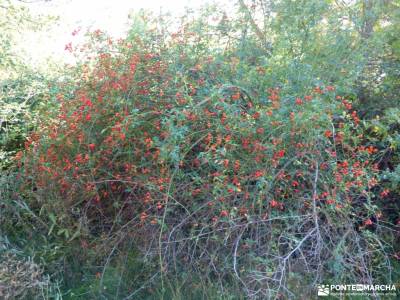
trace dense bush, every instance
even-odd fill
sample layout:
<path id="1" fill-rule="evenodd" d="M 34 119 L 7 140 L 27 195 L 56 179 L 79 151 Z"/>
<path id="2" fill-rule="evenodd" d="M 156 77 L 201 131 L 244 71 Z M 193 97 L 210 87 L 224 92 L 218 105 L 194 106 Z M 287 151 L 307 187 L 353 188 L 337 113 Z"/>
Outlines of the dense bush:
<path id="1" fill-rule="evenodd" d="M 28 135 L 34 128 L 40 111 L 45 106 L 52 106 L 46 101 L 49 97 L 49 91 L 47 85 L 50 80 L 44 76 L 33 74 L 33 70 L 24 70 L 22 77 L 13 77 L 1 80 L 0 85 L 1 92 L 0 97 L 0 157 L 1 159 L 0 168 L 5 170 L 12 165 L 13 158 L 19 150 L 24 149 L 24 143 Z"/>
<path id="2" fill-rule="evenodd" d="M 250 94 L 239 86 L 219 83 L 229 76 L 211 57 L 196 56 L 196 63 L 184 50 L 176 57 L 176 49 L 190 49 L 191 40 L 197 36 L 192 32 L 179 34 L 163 49 L 153 49 L 135 38 L 135 43 L 121 41 L 117 43 L 99 33 L 94 34 L 95 41 L 101 48 L 101 53 L 88 61 L 77 88 L 72 94 L 58 94 L 59 112 L 26 141 L 26 155 L 17 155 L 24 168 L 25 190 L 37 198 L 32 206 L 48 213 L 51 230 L 71 241 L 75 239 L 90 240 L 97 237 L 96 242 L 111 250 L 126 245 L 132 238 L 149 261 L 158 261 L 162 281 L 166 274 L 185 271 L 224 281 L 238 280 L 247 295 L 257 297 L 283 294 L 290 295 L 299 288 L 295 283 L 301 275 L 303 284 L 333 280 L 372 283 L 377 279 L 389 281 L 387 263 L 389 247 L 383 243 L 382 236 L 391 235 L 380 223 L 381 213 L 378 208 L 374 191 L 378 182 L 378 167 L 373 159 L 378 149 L 364 146 L 360 120 L 350 102 L 336 93 L 333 85 L 310 87 L 307 95 L 282 94 L 277 86 Z"/>
<path id="3" fill-rule="evenodd" d="M 174 32 L 166 32 L 163 26 L 170 22 L 165 16 L 135 15 L 127 39 L 115 40 L 98 30 L 87 34 L 87 44 L 68 43 L 64 49 L 77 57 L 78 65 L 68 69 L 68 78 L 51 84 L 41 96 L 49 102 L 27 139 L 20 133 L 13 147 L 15 167 L 1 178 L 0 194 L 3 198 L 0 217 L 1 230 L 28 256 L 36 256 L 55 282 L 60 281 L 64 296 L 71 299 L 104 298 L 129 299 L 139 298 L 219 297 L 223 299 L 252 298 L 313 298 L 316 283 L 339 283 L 388 284 L 398 280 L 399 199 L 398 110 L 389 110 L 380 118 L 366 119 L 372 116 L 364 110 L 372 100 L 370 90 L 357 86 L 362 81 L 369 81 L 366 75 L 372 53 L 365 53 L 378 41 L 362 37 L 370 21 L 367 14 L 353 15 L 341 6 L 322 1 L 282 1 L 267 4 L 260 22 L 256 7 L 239 0 L 239 12 L 232 16 L 210 8 L 195 16 L 188 12 Z M 354 30 L 344 27 L 342 19 L 348 16 L 362 21 Z M 392 96 L 397 86 L 390 72 L 390 92 Z M 387 10 L 372 10 L 380 17 L 386 16 Z M 375 61 L 374 68 L 382 72 L 384 64 Z M 394 106 L 385 96 L 385 107 Z M 397 59 L 383 56 L 382 61 Z M 358 3 L 352 8 L 360 13 Z"/>

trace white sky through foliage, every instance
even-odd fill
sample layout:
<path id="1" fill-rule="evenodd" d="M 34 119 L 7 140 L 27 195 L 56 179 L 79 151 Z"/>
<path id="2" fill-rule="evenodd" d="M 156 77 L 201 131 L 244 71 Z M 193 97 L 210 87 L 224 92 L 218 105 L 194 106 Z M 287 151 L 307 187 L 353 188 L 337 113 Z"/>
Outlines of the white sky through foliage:
<path id="1" fill-rule="evenodd" d="M 70 42 L 79 42 L 81 35 L 72 36 L 72 32 L 78 28 L 82 28 L 81 33 L 87 28 L 94 30 L 99 29 L 107 32 L 116 37 L 123 36 L 128 26 L 128 16 L 130 12 L 142 9 L 147 9 L 159 13 L 161 8 L 163 12 L 168 11 L 177 16 L 183 13 L 186 6 L 194 9 L 212 1 L 210 0 L 147 0 L 143 1 L 135 0 L 56 0 L 46 1 L 34 0 L 29 3 L 24 3 L 34 15 L 45 15 L 58 16 L 59 20 L 54 25 L 50 25 L 46 30 L 39 32 L 34 32 L 24 33 L 20 41 L 18 46 L 27 52 L 26 61 L 37 66 L 45 63 L 47 57 L 51 57 L 53 60 L 65 62 L 69 61 L 68 54 L 64 49 L 65 45 Z M 228 0 L 225 3 L 233 2 Z M 20 3 L 18 0 L 14 3 Z"/>

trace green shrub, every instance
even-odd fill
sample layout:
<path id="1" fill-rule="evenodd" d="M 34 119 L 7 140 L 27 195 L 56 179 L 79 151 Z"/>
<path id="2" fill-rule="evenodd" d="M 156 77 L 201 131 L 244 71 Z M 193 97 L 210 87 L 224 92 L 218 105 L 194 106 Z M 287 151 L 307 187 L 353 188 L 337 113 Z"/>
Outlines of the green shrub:
<path id="1" fill-rule="evenodd" d="M 357 100 L 355 84 L 366 77 L 368 60 L 381 51 L 364 52 L 377 43 L 376 39 L 366 40 L 361 36 L 369 17 L 358 3 L 352 5 L 354 28 L 344 27 L 340 18 L 351 14 L 330 1 L 276 1 L 264 10 L 264 27 L 259 27 L 255 21 L 257 3 L 253 8 L 239 0 L 240 12 L 234 17 L 208 8 L 196 16 L 188 12 L 175 32 L 169 33 L 162 29 L 169 21 L 144 14 L 136 15 L 127 39 L 114 40 L 98 30 L 87 34 L 88 42 L 83 45 L 68 44 L 65 49 L 79 59 L 78 66 L 72 69 L 75 75 L 51 87 L 39 96 L 48 101 L 39 123 L 25 140 L 25 135 L 33 128 L 20 114 L 26 108 L 16 107 L 17 113 L 5 123 L 12 125 L 3 143 L 18 168 L 16 178 L 10 180 L 14 173 L 1 177 L 3 198 L 0 222 L 7 236 L 27 253 L 38 256 L 47 273 L 60 280 L 64 298 L 70 299 L 123 298 L 127 299 L 234 298 L 313 298 L 315 283 L 341 283 L 386 284 L 397 280 L 398 192 L 397 147 L 398 115 L 395 110 L 381 120 L 365 121 L 364 98 Z M 389 95 L 395 94 L 396 85 L 391 68 Z M 369 9 L 382 19 L 384 15 L 375 6 Z M 383 69 L 378 61 L 374 68 Z"/>
<path id="2" fill-rule="evenodd" d="M 378 182 L 378 168 L 374 163 L 375 148 L 363 146 L 361 121 L 349 101 L 336 94 L 332 85 L 310 87 L 306 95 L 290 94 L 290 87 L 262 89 L 255 94 L 223 81 L 232 75 L 207 56 L 193 55 L 192 40 L 196 35 L 192 32 L 177 34 L 166 47 L 153 49 L 154 44 L 145 44 L 139 39 L 115 42 L 98 32 L 92 36 L 101 53 L 86 64 L 79 85 L 72 95 L 58 94 L 59 110 L 51 122 L 46 123 L 28 139 L 26 155 L 20 157 L 26 191 L 37 199 L 30 205 L 48 216 L 49 234 L 55 234 L 70 242 L 77 239 L 93 240 L 93 247 L 103 248 L 104 255 L 125 247 L 129 236 L 151 263 L 158 263 L 162 290 L 167 276 L 184 271 L 222 282 L 237 281 L 247 296 L 261 295 L 268 297 L 284 294 L 290 296 L 297 287 L 291 283 L 301 276 L 304 284 L 331 279 L 355 282 L 373 283 L 376 278 L 388 280 L 386 262 L 390 248 L 381 241 L 380 235 L 387 230 L 380 223 L 380 212 L 375 200 L 374 189 Z"/>

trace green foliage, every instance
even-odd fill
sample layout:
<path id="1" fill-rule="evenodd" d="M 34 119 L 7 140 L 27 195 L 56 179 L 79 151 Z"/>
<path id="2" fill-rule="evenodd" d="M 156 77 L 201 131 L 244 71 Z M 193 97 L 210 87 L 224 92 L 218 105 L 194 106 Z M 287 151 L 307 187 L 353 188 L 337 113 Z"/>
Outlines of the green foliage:
<path id="1" fill-rule="evenodd" d="M 32 131 L 37 121 L 37 116 L 38 112 L 43 106 L 45 102 L 45 93 L 49 93 L 46 85 L 48 80 L 42 76 L 38 76 L 28 72 L 24 72 L 20 78 L 6 79 L 2 80 L 0 84 L 1 91 L 0 98 L 0 155 L 1 159 L 0 168 L 5 169 L 9 167 L 12 163 L 12 159 L 16 153 L 24 148 L 24 142 L 30 131 Z"/>
<path id="2" fill-rule="evenodd" d="M 385 109 L 395 106 L 398 100 L 397 12 L 393 9 L 399 3 L 382 4 L 365 1 L 281 1 L 238 2 L 237 12 L 229 13 L 220 8 L 206 7 L 196 12 L 189 11 L 177 23 L 166 15 L 155 16 L 144 12 L 131 17 L 132 26 L 125 39 L 115 40 L 100 31 L 88 32 L 86 44 L 69 50 L 80 62 L 57 82 L 48 75 L 36 76 L 26 70 L 21 76 L 2 80 L 0 144 L 3 158 L 1 167 L 8 170 L 1 178 L 0 193 L 1 201 L 0 224 L 4 235 L 27 256 L 35 259 L 60 287 L 64 299 L 216 299 L 300 297 L 313 298 L 314 290 L 299 291 L 305 286 L 317 283 L 391 283 L 397 275 L 391 269 L 397 251 L 399 179 L 399 109 Z M 380 111 L 386 111 L 379 117 L 367 119 Z"/>
<path id="3" fill-rule="evenodd" d="M 42 30 L 55 19 L 51 17 L 33 17 L 26 7 L 7 0 L 2 0 L 0 3 L 0 118 L 0 169 L 6 169 L 10 167 L 12 163 L 12 159 L 18 151 L 22 150 L 24 142 L 28 134 L 35 126 L 37 113 L 40 106 L 45 103 L 44 94 L 49 92 L 47 86 L 49 82 L 49 76 L 52 72 L 51 67 L 48 68 L 48 74 L 39 74 L 27 64 L 27 54 L 22 51 L 17 50 L 16 42 L 21 36 L 22 31 L 27 32 L 32 31 Z"/>

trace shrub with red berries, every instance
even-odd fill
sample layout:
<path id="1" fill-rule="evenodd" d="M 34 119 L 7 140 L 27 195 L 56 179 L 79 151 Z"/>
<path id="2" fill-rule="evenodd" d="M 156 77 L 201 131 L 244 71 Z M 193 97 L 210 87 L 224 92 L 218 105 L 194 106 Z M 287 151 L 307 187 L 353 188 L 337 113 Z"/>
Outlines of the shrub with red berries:
<path id="1" fill-rule="evenodd" d="M 229 75 L 212 57 L 198 54 L 195 61 L 190 54 L 191 35 L 187 33 L 176 34 L 168 47 L 158 48 L 139 41 L 113 41 L 96 32 L 93 37 L 101 50 L 85 62 L 75 91 L 57 94 L 58 110 L 51 122 L 42 125 L 26 142 L 26 154 L 20 158 L 26 188 L 34 193 L 42 209 L 62 215 L 67 225 L 77 228 L 85 221 L 82 231 L 94 236 L 128 233 L 145 253 L 158 253 L 164 269 L 180 262 L 180 267 L 205 271 L 214 266 L 213 276 L 237 276 L 248 291 L 272 287 L 279 290 L 287 268 L 293 261 L 295 255 L 304 255 L 308 274 L 320 276 L 320 264 L 335 264 L 339 254 L 350 260 L 346 248 L 357 249 L 360 259 L 371 252 L 354 239 L 355 232 L 372 230 L 374 223 L 379 223 L 380 213 L 374 201 L 378 170 L 374 159 L 375 151 L 362 145 L 362 136 L 359 117 L 350 102 L 336 93 L 332 85 L 312 87 L 303 95 L 284 93 L 277 87 L 269 87 L 250 94 L 241 87 L 220 82 Z M 344 116 L 340 124 L 334 123 L 334 115 Z M 367 270 L 368 269 L 348 271 L 355 276 Z M 189 264 L 184 264 L 188 252 L 192 257 Z M 339 249 L 338 244 L 347 245 Z M 263 274 L 266 269 L 270 276 Z"/>

